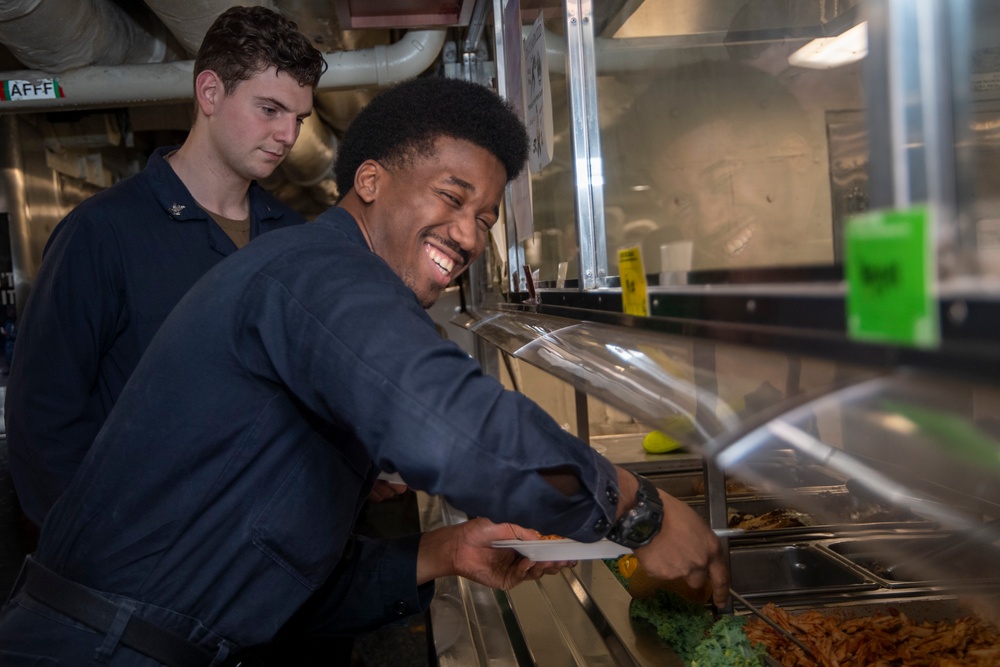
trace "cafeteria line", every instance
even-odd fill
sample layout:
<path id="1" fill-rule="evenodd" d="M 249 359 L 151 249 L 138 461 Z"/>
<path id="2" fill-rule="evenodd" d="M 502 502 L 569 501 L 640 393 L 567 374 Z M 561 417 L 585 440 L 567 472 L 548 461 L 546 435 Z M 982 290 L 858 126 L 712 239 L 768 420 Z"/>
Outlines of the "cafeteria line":
<path id="1" fill-rule="evenodd" d="M 429 613 L 355 642 L 352 665 L 594 665 L 1000 664 L 1000 344 L 1000 178 L 1000 11 L 989 0 L 639 0 L 464 0 L 454 3 L 275 0 L 268 5 L 295 22 L 329 63 L 293 151 L 261 186 L 311 221 L 337 200 L 332 167 L 344 129 L 379 88 L 412 76 L 445 76 L 485 83 L 513 102 L 531 137 L 528 170 L 508 187 L 486 254 L 429 311 L 439 330 L 511 389 L 525 394 L 590 447 L 692 507 L 719 536 L 729 564 L 733 594 L 727 609 L 710 606 L 703 592 L 648 578 L 625 549 L 548 539 L 518 546 L 538 558 L 567 553 L 578 565 L 504 592 L 453 576 L 438 581 Z M 140 170 L 155 147 L 183 142 L 192 121 L 191 60 L 209 23 L 233 2 L 21 1 L 0 11 L 0 175 L 0 268 L 10 344 L 52 228 L 78 203 Z M 468 519 L 443 498 L 414 490 L 368 514 L 371 531 L 426 530 Z M 4 443 L 0 448 L 0 587 L 10 589 L 33 538 L 17 508 Z"/>

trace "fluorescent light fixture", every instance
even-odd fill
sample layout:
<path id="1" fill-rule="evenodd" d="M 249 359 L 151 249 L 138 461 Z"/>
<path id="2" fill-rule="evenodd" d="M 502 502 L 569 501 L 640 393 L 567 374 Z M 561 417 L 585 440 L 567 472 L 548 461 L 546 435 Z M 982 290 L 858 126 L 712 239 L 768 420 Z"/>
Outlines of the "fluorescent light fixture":
<path id="1" fill-rule="evenodd" d="M 868 52 L 867 29 L 867 22 L 862 22 L 841 34 L 834 37 L 814 39 L 801 48 L 790 55 L 788 60 L 791 65 L 805 68 L 818 69 L 830 69 L 856 62 L 864 58 Z"/>

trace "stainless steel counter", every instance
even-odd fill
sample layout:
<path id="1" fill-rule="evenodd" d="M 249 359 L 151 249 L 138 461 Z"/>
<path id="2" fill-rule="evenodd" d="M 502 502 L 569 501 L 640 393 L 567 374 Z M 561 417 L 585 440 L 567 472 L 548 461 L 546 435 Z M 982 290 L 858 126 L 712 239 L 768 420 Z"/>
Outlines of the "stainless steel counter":
<path id="1" fill-rule="evenodd" d="M 906 558 L 931 547 L 911 548 L 911 543 L 930 544 L 949 539 L 950 535 L 917 520 L 907 529 L 896 523 L 839 526 L 835 534 L 811 528 L 753 532 L 732 543 L 733 586 L 761 605 L 770 601 L 790 610 L 838 608 L 865 614 L 890 607 L 920 610 L 919 617 L 949 616 L 962 602 L 990 617 L 1000 612 L 999 550 L 984 552 L 979 546 L 951 556 L 949 563 L 962 565 L 960 573 L 949 567 L 937 572 L 923 571 Z M 643 623 L 629 619 L 630 596 L 602 560 L 581 562 L 575 567 L 534 582 L 526 582 L 507 592 L 496 591 L 456 577 L 440 580 L 430 609 L 433 639 L 441 667 L 499 666 L 582 667 L 684 667 L 680 658 Z M 437 497 L 418 494 L 423 529 L 465 521 L 465 516 Z M 878 560 L 889 565 L 879 570 Z"/>
<path id="2" fill-rule="evenodd" d="M 453 576 L 437 579 L 435 589 L 435 595 L 430 607 L 431 632 L 440 667 L 471 667 L 477 665 L 493 665 L 500 667 L 520 664 L 514 654 L 514 649 L 498 598 L 494 590 L 463 578 Z M 466 516 L 453 508 L 442 498 L 417 491 L 421 530 L 426 531 L 443 526 L 456 524 L 466 520 Z"/>
<path id="3" fill-rule="evenodd" d="M 628 616 L 630 596 L 602 561 L 584 561 L 560 574 L 521 584 L 508 592 L 497 591 L 458 577 L 439 579 L 431 609 L 431 627 L 440 667 L 536 665 L 544 667 L 683 667 L 683 662 L 651 632 L 645 633 L 634 627 Z M 425 530 L 465 521 L 465 515 L 451 507 L 441 498 L 419 493 L 421 527 Z"/>

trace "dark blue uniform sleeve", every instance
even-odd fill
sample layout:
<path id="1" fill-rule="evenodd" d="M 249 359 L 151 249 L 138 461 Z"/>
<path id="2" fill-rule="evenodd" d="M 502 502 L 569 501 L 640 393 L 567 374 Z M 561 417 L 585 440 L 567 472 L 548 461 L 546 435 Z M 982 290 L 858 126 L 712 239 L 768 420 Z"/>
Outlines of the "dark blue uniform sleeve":
<path id="1" fill-rule="evenodd" d="M 22 316 L 8 382 L 5 405 L 6 426 L 12 471 L 21 506 L 30 519 L 40 524 L 56 499 L 61 495 L 100 428 L 115 398 L 96 382 L 103 341 L 111 340 L 120 323 L 120 257 L 116 239 L 109 234 L 101 235 L 85 216 L 73 211 L 61 222 L 48 242 L 40 268 Z"/>
<path id="2" fill-rule="evenodd" d="M 565 431 L 536 404 L 523 395 L 505 389 L 453 342 L 442 339 L 412 293 L 388 268 L 373 270 L 370 252 L 364 257 L 339 256 L 337 270 L 297 265 L 293 275 L 276 283 L 262 273 L 259 284 L 246 291 L 246 320 L 240 323 L 240 335 L 262 341 L 263 345 L 240 345 L 243 350 L 260 349 L 260 359 L 246 358 L 248 365 L 262 364 L 261 373 L 278 376 L 313 411 L 333 423 L 349 424 L 381 470 L 398 472 L 411 487 L 442 496 L 468 514 L 521 525 L 583 541 L 594 541 L 606 536 L 617 507 L 617 475 L 614 467 L 585 443 Z M 556 470 L 576 475 L 581 480 L 581 491 L 570 497 L 554 489 L 542 473 Z"/>

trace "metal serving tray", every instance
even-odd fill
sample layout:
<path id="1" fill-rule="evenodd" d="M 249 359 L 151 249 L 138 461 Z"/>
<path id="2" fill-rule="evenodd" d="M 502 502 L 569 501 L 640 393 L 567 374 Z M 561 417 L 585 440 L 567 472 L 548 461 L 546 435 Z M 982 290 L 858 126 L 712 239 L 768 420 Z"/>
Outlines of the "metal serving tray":
<path id="1" fill-rule="evenodd" d="M 790 527 L 749 529 L 745 537 L 790 538 L 818 533 L 836 534 L 899 528 L 927 528 L 935 525 L 904 510 L 887 510 L 867 505 L 858 505 L 843 487 L 818 487 L 796 494 L 796 498 L 756 497 L 748 496 L 727 498 L 727 508 L 732 512 L 760 516 L 774 510 L 805 510 L 806 522 L 810 525 Z M 687 501 L 690 506 L 703 517 L 707 517 L 707 505 L 702 497 Z M 818 508 L 817 513 L 808 512 L 812 508 Z M 738 523 L 730 527 L 740 527 Z"/>
<path id="2" fill-rule="evenodd" d="M 727 479 L 727 508 L 732 512 L 760 516 L 773 511 L 798 511 L 806 515 L 805 526 L 765 528 L 752 527 L 750 532 L 786 537 L 811 533 L 838 533 L 899 527 L 933 527 L 932 523 L 905 509 L 889 507 L 877 503 L 869 497 L 853 494 L 844 481 L 833 476 L 824 468 L 800 461 L 794 456 L 776 450 L 767 458 L 747 464 L 758 478 L 770 480 L 771 486 L 767 489 L 755 488 L 735 479 Z M 661 469 L 647 468 L 641 471 L 656 486 L 671 495 L 685 501 L 702 516 L 708 517 L 703 470 L 665 467 Z"/>
<path id="3" fill-rule="evenodd" d="M 970 605 L 972 600 L 961 599 L 953 595 L 926 595 L 917 597 L 889 597 L 867 600 L 863 598 L 815 604 L 800 600 L 774 603 L 792 615 L 808 611 L 818 611 L 843 614 L 845 618 L 855 618 L 893 611 L 901 612 L 914 621 L 948 621 L 983 614 L 988 616 L 1000 601 L 997 596 L 985 596 L 975 600 L 975 605 Z M 737 614 L 741 616 L 750 614 L 737 608 Z"/>
<path id="4" fill-rule="evenodd" d="M 806 543 L 767 546 L 733 547 L 730 552 L 732 587 L 746 597 L 765 597 L 769 599 L 800 595 L 811 596 L 837 594 L 877 589 L 878 583 L 831 554 Z"/>
<path id="5" fill-rule="evenodd" d="M 838 487 L 843 489 L 843 482 L 815 466 L 801 465 L 789 465 L 781 463 L 759 463 L 751 466 L 758 475 L 774 481 L 779 488 L 808 489 L 814 487 Z M 704 499 L 704 481 L 701 469 L 682 471 L 649 471 L 643 472 L 655 485 L 673 496 L 687 500 Z M 743 484 L 739 480 L 731 479 L 727 481 L 727 496 L 732 498 L 743 497 L 773 497 L 773 493 L 765 492 Z"/>
<path id="6" fill-rule="evenodd" d="M 839 602 L 816 604 L 804 604 L 800 602 L 774 602 L 791 615 L 817 610 L 826 614 L 837 613 L 848 619 L 897 612 L 904 614 L 914 622 L 954 620 L 975 615 L 980 615 L 987 618 L 994 617 L 1000 602 L 997 597 L 979 597 L 971 607 L 972 599 L 961 600 L 952 595 L 927 595 L 919 597 L 889 597 L 876 600 L 855 599 Z M 766 662 L 771 667 L 780 667 L 784 664 L 771 655 L 767 655 Z M 737 609 L 737 615 L 749 615 L 748 611 Z"/>
<path id="7" fill-rule="evenodd" d="M 941 586 L 966 588 L 970 586 L 1000 585 L 1000 550 L 980 544 L 961 545 L 953 535 L 939 533 L 899 535 L 886 534 L 817 541 L 816 547 L 848 562 L 868 574 L 883 586 L 890 588 Z M 950 547 L 954 547 L 935 564 L 932 555 Z"/>

